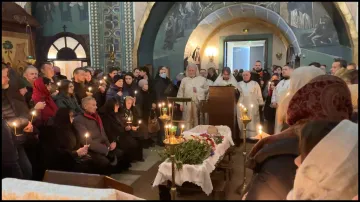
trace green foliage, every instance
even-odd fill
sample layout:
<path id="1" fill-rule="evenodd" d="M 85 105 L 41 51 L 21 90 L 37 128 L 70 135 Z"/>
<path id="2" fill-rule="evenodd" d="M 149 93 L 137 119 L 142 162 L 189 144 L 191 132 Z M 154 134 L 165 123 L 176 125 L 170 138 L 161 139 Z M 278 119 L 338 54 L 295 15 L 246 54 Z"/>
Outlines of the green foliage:
<path id="1" fill-rule="evenodd" d="M 208 143 L 195 140 L 188 140 L 183 143 L 179 145 L 174 148 L 175 160 L 176 167 L 178 170 L 182 169 L 182 165 L 184 164 L 195 165 L 202 164 L 204 160 L 210 156 L 212 148 L 211 147 Z M 162 151 L 158 152 L 163 161 L 170 157 L 171 155 L 171 149 L 172 148 L 168 147 Z"/>

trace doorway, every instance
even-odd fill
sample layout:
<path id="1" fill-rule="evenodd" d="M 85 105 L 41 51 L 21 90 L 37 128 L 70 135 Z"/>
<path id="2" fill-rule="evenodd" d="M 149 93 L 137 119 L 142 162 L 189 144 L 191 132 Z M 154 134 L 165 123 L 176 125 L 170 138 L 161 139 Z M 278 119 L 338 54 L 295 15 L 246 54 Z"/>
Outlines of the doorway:
<path id="1" fill-rule="evenodd" d="M 224 62 L 224 66 L 229 67 L 232 71 L 236 69 L 240 70 L 241 68 L 245 71 L 252 71 L 252 67 L 253 67 L 256 61 L 261 61 L 263 64 L 267 62 L 267 39 L 260 39 L 258 40 L 243 40 L 225 41 L 224 48 Z"/>

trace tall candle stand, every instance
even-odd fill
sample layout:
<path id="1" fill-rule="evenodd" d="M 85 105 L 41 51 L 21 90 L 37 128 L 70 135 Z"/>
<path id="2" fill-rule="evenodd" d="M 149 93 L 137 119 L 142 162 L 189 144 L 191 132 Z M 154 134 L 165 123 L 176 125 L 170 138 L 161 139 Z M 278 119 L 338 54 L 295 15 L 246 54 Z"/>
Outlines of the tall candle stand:
<path id="1" fill-rule="evenodd" d="M 175 148 L 182 143 L 183 143 L 183 139 L 181 138 L 177 138 L 175 137 L 176 129 L 175 131 L 173 127 L 167 125 L 165 129 L 167 130 L 165 132 L 167 133 L 166 137 L 167 137 L 163 142 L 167 148 L 168 147 L 170 149 L 170 153 L 171 153 L 170 157 L 172 169 L 172 185 L 170 191 L 171 196 L 171 200 L 175 200 L 176 198 L 176 192 L 175 173 Z"/>
<path id="2" fill-rule="evenodd" d="M 251 118 L 247 115 L 247 109 L 243 106 L 241 104 L 240 109 L 242 115 L 241 116 L 241 121 L 243 125 L 243 143 L 244 147 L 243 152 L 244 161 L 243 164 L 243 168 L 244 176 L 243 181 L 239 188 L 237 188 L 236 192 L 242 196 L 240 197 L 243 197 L 246 191 L 247 186 L 246 179 L 246 164 L 245 166 L 247 153 L 246 148 L 246 133 L 248 130 L 246 129 L 248 124 L 251 122 Z"/>

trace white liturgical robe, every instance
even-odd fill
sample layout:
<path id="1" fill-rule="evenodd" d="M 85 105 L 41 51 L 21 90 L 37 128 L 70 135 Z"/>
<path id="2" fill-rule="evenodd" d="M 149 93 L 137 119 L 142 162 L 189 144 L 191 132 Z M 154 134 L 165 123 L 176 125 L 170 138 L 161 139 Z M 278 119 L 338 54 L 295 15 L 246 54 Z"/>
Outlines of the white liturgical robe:
<path id="1" fill-rule="evenodd" d="M 199 101 L 201 100 L 205 100 L 209 89 L 209 87 L 205 77 L 199 76 L 193 77 L 195 78 L 186 77 L 182 79 L 181 84 L 178 91 L 177 97 L 180 98 L 191 98 L 193 102 L 189 103 L 179 103 L 177 104 L 183 105 L 183 120 L 188 121 L 192 121 L 193 124 L 187 123 L 185 125 L 185 130 L 187 130 L 198 125 L 198 119 Z M 194 88 L 196 89 L 194 92 Z"/>
<path id="2" fill-rule="evenodd" d="M 242 131 L 243 127 L 243 125 L 241 121 L 241 113 L 239 103 L 240 105 L 240 103 L 246 107 L 248 111 L 248 115 L 252 120 L 247 126 L 247 134 L 246 132 L 247 137 L 253 137 L 257 135 L 257 127 L 260 123 L 260 119 L 259 108 L 260 105 L 264 105 L 261 89 L 258 83 L 254 81 L 249 81 L 251 82 L 245 83 L 244 81 L 240 81 L 238 85 L 242 92 L 242 96 L 240 98 L 238 102 L 237 109 L 237 118 L 240 131 Z M 250 106 L 253 105 L 253 107 Z"/>
<path id="3" fill-rule="evenodd" d="M 287 92 L 289 88 L 290 84 L 290 79 L 284 80 L 286 79 L 282 79 L 277 85 L 271 99 L 271 103 L 275 103 L 279 104 L 282 99 L 283 99 Z"/>

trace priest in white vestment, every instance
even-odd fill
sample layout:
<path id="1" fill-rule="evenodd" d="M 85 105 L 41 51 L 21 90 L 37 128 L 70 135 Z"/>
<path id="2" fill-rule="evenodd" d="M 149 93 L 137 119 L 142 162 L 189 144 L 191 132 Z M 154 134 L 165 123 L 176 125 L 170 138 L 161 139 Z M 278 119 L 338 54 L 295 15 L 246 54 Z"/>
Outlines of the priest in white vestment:
<path id="1" fill-rule="evenodd" d="M 207 83 L 205 78 L 199 75 L 199 71 L 197 65 L 191 63 L 187 66 L 186 73 L 186 77 L 182 79 L 181 84 L 178 91 L 177 98 L 191 98 L 193 102 L 184 103 L 180 103 L 180 109 L 183 113 L 183 120 L 192 122 L 190 123 L 185 123 L 185 130 L 190 129 L 198 125 L 199 109 L 199 100 L 206 100 L 206 95 L 208 92 L 209 87 Z"/>
<path id="2" fill-rule="evenodd" d="M 287 93 L 290 85 L 290 77 L 293 70 L 293 68 L 287 65 L 286 65 L 282 68 L 282 72 L 283 78 L 277 85 L 272 96 L 271 101 L 271 107 L 276 108 L 278 112 L 278 107 L 279 103 L 283 100 Z M 280 126 L 277 121 L 276 123 L 275 121 L 275 134 L 280 132 L 283 126 L 282 123 Z M 278 117 L 278 115 L 275 116 Z"/>
<path id="3" fill-rule="evenodd" d="M 239 104 L 241 103 L 242 105 L 246 107 L 248 111 L 248 115 L 252 120 L 247 126 L 248 131 L 246 132 L 247 137 L 253 137 L 257 135 L 257 128 L 260 124 L 260 118 L 259 107 L 263 105 L 264 105 L 261 89 L 259 85 L 256 81 L 252 81 L 251 79 L 251 75 L 250 71 L 246 71 L 242 73 L 243 79 L 243 81 L 239 82 L 238 85 L 241 90 L 242 94 L 238 102 L 237 109 L 238 107 L 237 114 L 237 118 L 240 131 L 243 131 L 243 125 L 241 121 L 241 113 Z"/>
<path id="4" fill-rule="evenodd" d="M 238 89 L 238 85 L 236 80 L 234 76 L 231 73 L 231 69 L 228 67 L 224 67 L 221 74 L 218 77 L 215 81 L 213 86 L 226 86 L 231 85 Z"/>

